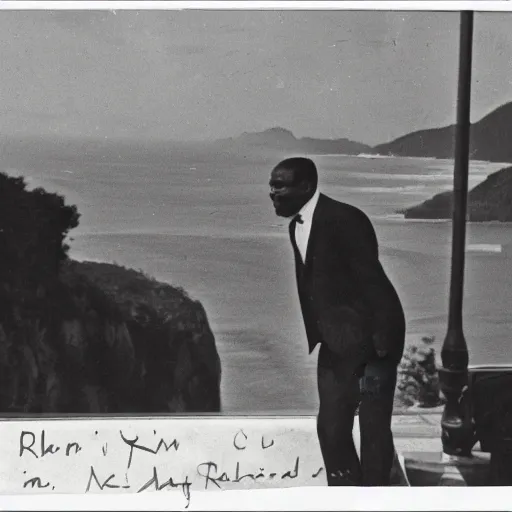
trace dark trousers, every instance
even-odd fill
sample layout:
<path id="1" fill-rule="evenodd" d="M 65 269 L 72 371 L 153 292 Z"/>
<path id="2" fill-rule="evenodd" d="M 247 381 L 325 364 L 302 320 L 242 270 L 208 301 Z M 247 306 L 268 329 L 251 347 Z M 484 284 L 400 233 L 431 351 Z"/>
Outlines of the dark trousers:
<path id="1" fill-rule="evenodd" d="M 320 404 L 317 420 L 317 431 L 329 486 L 355 485 L 370 486 L 389 486 L 395 452 L 391 428 L 391 423 L 398 362 L 394 360 L 373 358 L 363 366 L 359 363 L 347 360 L 342 360 L 322 344 L 320 350 L 318 362 L 318 384 Z M 357 454 L 352 434 L 354 419 L 358 406 L 361 438 L 360 461 Z"/>

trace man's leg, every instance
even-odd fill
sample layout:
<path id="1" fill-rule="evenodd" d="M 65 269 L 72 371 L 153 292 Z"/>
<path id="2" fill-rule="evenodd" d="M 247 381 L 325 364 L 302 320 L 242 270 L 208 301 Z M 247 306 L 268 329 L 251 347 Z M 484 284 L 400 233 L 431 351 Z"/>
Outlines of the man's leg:
<path id="1" fill-rule="evenodd" d="M 389 486 L 391 473 L 395 452 L 391 426 L 394 398 L 397 376 L 397 361 L 384 359 L 371 360 L 365 367 L 364 376 L 360 379 L 361 399 L 359 415 L 361 438 L 361 461 L 363 486 Z"/>
<path id="2" fill-rule="evenodd" d="M 347 363 L 343 364 L 326 346 L 321 345 L 318 361 L 318 385 L 320 405 L 317 420 L 317 430 L 329 486 L 361 485 L 361 470 L 359 460 L 352 435 L 354 416 L 359 400 L 359 385 L 358 378 Z"/>

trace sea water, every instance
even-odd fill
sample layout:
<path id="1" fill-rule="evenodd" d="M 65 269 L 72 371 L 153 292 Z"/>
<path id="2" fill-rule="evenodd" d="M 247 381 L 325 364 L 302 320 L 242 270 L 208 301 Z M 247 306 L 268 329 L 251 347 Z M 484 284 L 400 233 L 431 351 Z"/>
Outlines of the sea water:
<path id="1" fill-rule="evenodd" d="M 293 257 L 284 220 L 275 217 L 268 195 L 269 172 L 282 155 L 265 153 L 235 154 L 201 151 L 168 151 L 164 156 L 148 154 L 100 158 L 77 156 L 18 159 L 1 163 L 11 175 L 25 175 L 30 186 L 40 186 L 64 194 L 68 203 L 76 204 L 81 212 L 80 226 L 71 233 L 71 254 L 74 258 L 115 262 L 138 269 L 182 288 L 204 304 L 216 339 L 222 365 L 223 413 L 315 413 L 317 405 L 316 376 L 316 351 L 309 356 L 294 281 Z M 451 222 L 406 220 L 396 212 L 452 187 L 453 161 L 410 158 L 381 158 L 326 155 L 313 157 L 319 167 L 322 192 L 362 208 L 372 218 L 379 241 L 382 262 L 397 289 L 406 311 L 408 344 L 423 336 L 434 336 L 438 352 L 446 332 L 450 265 Z M 509 224 L 468 224 L 467 243 L 484 249 L 467 253 L 464 306 L 464 328 L 472 364 L 512 362 L 510 343 L 512 290 L 510 273 L 512 230 Z M 485 179 L 487 175 L 506 165 L 471 161 L 470 188 Z M 485 249 L 500 246 L 500 251 Z"/>

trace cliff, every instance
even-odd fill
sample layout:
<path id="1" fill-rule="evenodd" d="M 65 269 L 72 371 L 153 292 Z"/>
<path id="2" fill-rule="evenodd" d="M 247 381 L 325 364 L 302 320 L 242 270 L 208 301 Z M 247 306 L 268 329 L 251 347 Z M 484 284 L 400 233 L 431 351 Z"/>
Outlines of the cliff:
<path id="1" fill-rule="evenodd" d="M 67 254 L 68 248 L 64 241 L 68 231 L 77 225 L 79 216 L 76 208 L 65 205 L 63 198 L 40 189 L 27 191 L 23 179 L 10 178 L 0 172 L 0 350 L 0 413 L 143 413 L 218 412 L 220 408 L 220 361 L 204 309 L 199 302 L 191 300 L 183 290 L 156 281 L 138 272 L 112 264 L 71 261 Z"/>
<path id="2" fill-rule="evenodd" d="M 499 107 L 477 122 L 472 124 L 470 136 L 470 153 L 472 159 L 477 160 L 499 162 L 512 162 L 512 110 L 512 101 Z M 423 130 L 411 133 L 384 144 L 377 145 L 372 149 L 376 152 L 383 155 L 444 158 L 453 158 L 455 143 L 455 125 L 445 127 Z"/>
<path id="3" fill-rule="evenodd" d="M 474 222 L 495 221 L 508 222 L 512 221 L 512 167 L 507 167 L 489 175 L 486 180 L 473 188 L 468 195 L 468 206 L 467 215 L 468 220 Z M 452 215 L 453 193 L 449 191 L 438 194 L 421 204 L 407 209 L 401 212 L 406 218 L 415 219 L 451 219 Z"/>

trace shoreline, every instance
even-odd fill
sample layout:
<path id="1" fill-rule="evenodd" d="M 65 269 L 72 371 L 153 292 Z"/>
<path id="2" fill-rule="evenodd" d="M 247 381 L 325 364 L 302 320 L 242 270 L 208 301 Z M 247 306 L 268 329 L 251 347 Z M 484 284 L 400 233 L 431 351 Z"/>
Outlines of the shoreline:
<path id="1" fill-rule="evenodd" d="M 317 154 L 316 157 L 346 157 L 366 159 L 398 159 L 417 160 L 428 161 L 447 162 L 454 163 L 455 158 L 441 158 L 429 156 L 415 156 L 393 155 L 371 154 L 352 154 L 330 153 L 323 154 Z M 485 165 L 501 165 L 508 166 L 512 165 L 512 162 L 506 162 L 482 160 L 469 158 L 469 163 Z"/>
<path id="2" fill-rule="evenodd" d="M 179 237 L 187 237 L 229 239 L 238 239 L 277 238 L 285 238 L 289 235 L 286 230 L 286 224 L 282 226 L 269 226 L 267 231 L 262 230 L 254 232 L 244 231 L 222 232 L 212 233 L 212 229 L 207 232 L 175 231 L 171 232 L 164 229 L 135 229 L 131 228 L 112 231 L 87 231 L 74 233 L 72 238 L 75 239 L 84 237 L 134 236 Z M 416 223 L 421 224 L 448 224 L 452 222 L 452 219 L 438 219 L 406 218 L 401 214 L 395 214 L 373 215 L 369 215 L 371 220 L 379 222 L 385 222 L 391 224 L 412 224 Z M 507 227 L 512 227 L 512 221 L 467 221 L 465 225 L 478 226 Z"/>

